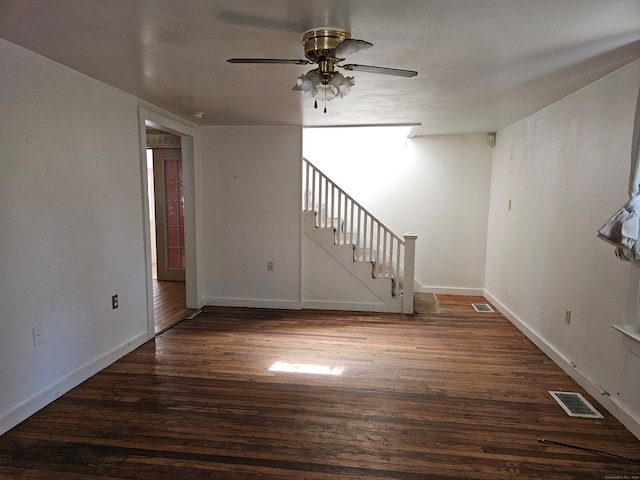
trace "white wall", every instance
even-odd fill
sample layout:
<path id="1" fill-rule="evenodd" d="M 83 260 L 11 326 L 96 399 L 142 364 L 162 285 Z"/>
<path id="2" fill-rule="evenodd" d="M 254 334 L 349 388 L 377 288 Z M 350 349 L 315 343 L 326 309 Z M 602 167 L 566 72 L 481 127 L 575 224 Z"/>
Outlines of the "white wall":
<path id="1" fill-rule="evenodd" d="M 200 282 L 205 304 L 265 307 L 300 308 L 300 224 L 302 136 L 301 127 L 202 127 L 201 132 L 202 160 L 200 182 L 202 213 L 202 228 L 200 240 L 203 254 L 200 262 L 202 277 Z M 268 261 L 275 263 L 273 271 L 266 270 Z"/>
<path id="2" fill-rule="evenodd" d="M 0 39 L 0 125 L 0 253 L 2 257 L 0 276 L 0 433 L 4 432 L 58 396 L 136 346 L 148 337 L 140 165 L 136 99 Z M 42 344 L 33 346 L 32 328 L 42 326 Z M 119 294 L 120 308 L 112 310 L 110 297 Z"/>
<path id="3" fill-rule="evenodd" d="M 353 275 L 352 271 L 347 269 L 332 256 L 317 244 L 311 237 L 304 233 L 302 237 L 302 302 L 304 308 L 368 311 L 388 311 L 389 309 L 385 302 Z M 348 250 L 346 256 L 353 254 Z M 387 291 L 391 291 L 390 283 Z"/>
<path id="4" fill-rule="evenodd" d="M 613 247 L 596 237 L 596 232 L 627 199 L 634 112 L 640 79 L 640 61 L 637 61 L 499 132 L 493 160 L 486 275 L 486 294 L 545 351 L 595 395 L 639 437 L 640 430 L 640 359 L 624 346 L 623 335 L 610 326 L 626 322 L 629 302 L 634 303 L 638 287 L 634 267 L 616 259 Z M 564 322 L 566 307 L 572 310 L 570 326 Z M 511 198 L 512 210 L 507 209 Z"/>
<path id="5" fill-rule="evenodd" d="M 415 278 L 418 283 L 418 291 L 444 293 L 479 294 L 483 292 L 492 149 L 488 147 L 486 134 L 406 138 L 406 129 L 374 127 L 365 128 L 305 129 L 304 157 L 306 157 L 374 215 L 399 235 L 409 232 L 417 233 Z"/>

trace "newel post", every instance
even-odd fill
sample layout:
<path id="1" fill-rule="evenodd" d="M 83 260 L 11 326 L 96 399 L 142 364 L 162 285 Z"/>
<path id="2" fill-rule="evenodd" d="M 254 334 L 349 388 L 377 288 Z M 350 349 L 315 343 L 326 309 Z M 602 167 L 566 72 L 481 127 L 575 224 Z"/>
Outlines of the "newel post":
<path id="1" fill-rule="evenodd" d="M 415 243 L 417 239 L 417 235 L 414 233 L 404 233 L 405 249 L 404 259 L 403 306 L 403 314 L 414 314 L 414 283 L 415 261 Z"/>

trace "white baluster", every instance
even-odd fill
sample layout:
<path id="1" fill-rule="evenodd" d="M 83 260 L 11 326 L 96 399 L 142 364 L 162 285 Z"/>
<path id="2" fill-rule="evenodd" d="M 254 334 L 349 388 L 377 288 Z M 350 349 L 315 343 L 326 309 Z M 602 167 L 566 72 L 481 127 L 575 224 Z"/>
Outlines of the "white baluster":
<path id="1" fill-rule="evenodd" d="M 418 236 L 414 233 L 406 233 L 404 236 L 405 243 L 404 262 L 404 276 L 403 299 L 403 313 L 408 314 L 414 314 L 414 279 L 415 257 L 415 243 Z"/>
<path id="2" fill-rule="evenodd" d="M 359 255 L 360 249 L 364 248 L 363 247 L 363 244 L 361 236 L 362 235 L 361 224 L 361 209 L 358 205 L 357 210 L 357 229 L 356 242 L 357 246 L 356 251 L 356 260 L 360 262 Z"/>
<path id="3" fill-rule="evenodd" d="M 327 177 L 323 175 L 324 200 L 324 226 L 326 227 L 328 224 L 328 206 L 329 202 L 328 193 L 328 179 Z"/>
<path id="4" fill-rule="evenodd" d="M 354 226 L 354 203 L 352 199 L 351 201 L 351 205 L 350 224 L 349 231 L 351 236 L 350 237 L 350 244 L 354 243 L 353 240 L 353 233 L 355 233 Z"/>
<path id="5" fill-rule="evenodd" d="M 317 218 L 316 201 L 315 202 L 316 196 L 316 170 L 317 169 L 313 168 L 312 173 L 312 186 L 311 184 L 312 192 L 311 197 L 312 205 L 312 209 L 316 214 L 316 224 L 317 222 Z"/>
<path id="6" fill-rule="evenodd" d="M 372 262 L 374 261 L 373 255 L 374 247 L 373 239 L 374 237 L 374 221 L 373 217 L 370 217 L 370 221 L 369 248 L 369 261 Z"/>
<path id="7" fill-rule="evenodd" d="M 338 202 L 337 213 L 338 211 L 337 220 L 338 224 L 337 227 L 337 234 L 338 244 L 343 244 L 343 238 L 341 230 L 342 230 L 341 225 L 342 227 L 342 207 L 341 209 L 342 202 L 342 198 L 341 191 L 338 189 L 337 193 L 338 197 Z"/>
<path id="8" fill-rule="evenodd" d="M 391 271 L 391 258 L 388 254 L 387 247 L 387 238 L 389 234 L 386 227 L 383 232 L 383 247 L 382 252 L 383 250 L 382 258 L 383 264 L 388 265 L 388 269 L 383 272 L 383 278 L 389 278 Z"/>

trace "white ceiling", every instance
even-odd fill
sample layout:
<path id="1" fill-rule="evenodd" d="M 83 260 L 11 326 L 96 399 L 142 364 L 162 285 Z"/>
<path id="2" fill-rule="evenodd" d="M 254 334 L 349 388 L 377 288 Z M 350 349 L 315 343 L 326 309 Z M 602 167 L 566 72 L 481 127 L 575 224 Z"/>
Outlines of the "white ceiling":
<path id="1" fill-rule="evenodd" d="M 300 125 L 311 126 L 421 123 L 418 135 L 496 131 L 640 57 L 640 0 L 64 0 L 0 0 L 0 37 L 24 47 L 193 121 L 189 111 L 204 111 L 200 125 Z M 313 108 L 313 99 L 292 90 L 296 77 L 314 66 L 228 64 L 227 57 L 305 58 L 300 38 L 305 30 L 323 26 L 347 28 L 354 38 L 366 40 L 375 45 L 350 57 L 347 62 L 419 71 L 417 78 L 403 78 L 352 71 L 356 84 L 349 96 L 327 103 L 328 113 Z"/>

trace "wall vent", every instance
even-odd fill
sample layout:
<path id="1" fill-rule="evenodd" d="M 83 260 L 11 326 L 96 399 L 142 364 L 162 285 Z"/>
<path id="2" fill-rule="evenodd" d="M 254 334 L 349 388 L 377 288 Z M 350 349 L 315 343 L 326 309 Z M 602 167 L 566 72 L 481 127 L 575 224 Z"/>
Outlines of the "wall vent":
<path id="1" fill-rule="evenodd" d="M 604 418 L 580 393 L 553 391 L 548 391 L 551 395 L 565 411 L 568 415 L 573 417 L 594 418 Z"/>
<path id="2" fill-rule="evenodd" d="M 486 312 L 486 313 L 490 312 L 494 312 L 490 305 L 486 304 L 472 304 L 472 306 L 475 310 L 477 312 Z"/>

